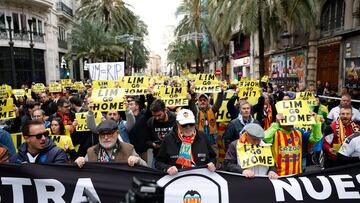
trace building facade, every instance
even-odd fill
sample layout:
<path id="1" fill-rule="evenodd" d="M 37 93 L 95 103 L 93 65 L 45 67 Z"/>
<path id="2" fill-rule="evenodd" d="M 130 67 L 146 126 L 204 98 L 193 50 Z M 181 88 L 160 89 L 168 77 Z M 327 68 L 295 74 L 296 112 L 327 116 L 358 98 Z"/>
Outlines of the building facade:
<path id="1" fill-rule="evenodd" d="M 0 0 L 0 69 L 2 73 L 0 76 L 1 83 L 11 84 L 18 87 L 23 84 L 30 84 L 33 82 L 38 82 L 49 83 L 64 78 L 80 78 L 80 72 L 77 67 L 74 72 L 71 61 L 67 61 L 64 57 L 68 50 L 68 36 L 72 27 L 75 22 L 74 13 L 77 4 L 75 0 Z"/>
<path id="2" fill-rule="evenodd" d="M 265 73 L 273 82 L 290 84 L 295 85 L 301 82 L 308 84 L 314 84 L 318 81 L 324 82 L 329 82 L 333 90 L 337 90 L 345 86 L 353 88 L 360 88 L 360 0 L 319 0 L 319 5 L 316 9 L 315 25 L 311 28 L 309 32 L 305 32 L 296 26 L 290 27 L 285 31 L 279 32 L 277 36 L 271 36 L 270 40 L 266 40 L 265 51 Z M 237 74 L 244 75 L 248 75 L 250 70 L 250 77 L 255 78 L 259 78 L 259 69 L 257 32 L 250 36 L 250 48 L 248 48 L 248 42 L 246 37 L 243 37 L 241 42 L 244 46 L 232 50 L 232 70 L 234 73 L 231 78 L 235 78 Z M 243 58 L 248 56 L 250 56 L 250 69 L 246 68 L 248 64 L 246 59 L 246 65 Z M 232 40 L 234 44 L 239 40 L 237 32 Z"/>

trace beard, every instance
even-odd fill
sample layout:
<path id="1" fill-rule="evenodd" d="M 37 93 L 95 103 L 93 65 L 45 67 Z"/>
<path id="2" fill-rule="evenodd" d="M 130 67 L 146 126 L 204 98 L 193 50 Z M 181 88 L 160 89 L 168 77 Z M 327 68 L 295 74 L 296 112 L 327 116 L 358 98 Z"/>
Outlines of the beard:
<path id="1" fill-rule="evenodd" d="M 115 142 L 107 142 L 105 143 L 101 141 L 99 141 L 100 146 L 107 150 L 112 149 L 115 145 L 117 140 L 113 141 Z"/>

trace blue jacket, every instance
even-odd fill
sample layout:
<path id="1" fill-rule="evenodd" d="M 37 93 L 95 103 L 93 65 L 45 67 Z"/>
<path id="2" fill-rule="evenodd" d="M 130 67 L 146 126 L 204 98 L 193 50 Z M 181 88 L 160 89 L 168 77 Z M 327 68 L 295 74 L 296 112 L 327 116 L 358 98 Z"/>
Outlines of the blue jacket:
<path id="1" fill-rule="evenodd" d="M 10 155 L 11 156 L 15 154 L 16 153 L 16 149 L 15 149 L 13 141 L 10 134 L 6 131 L 2 129 L 0 129 L 0 144 L 4 145 L 9 151 Z"/>
<path id="2" fill-rule="evenodd" d="M 67 157 L 64 151 L 56 146 L 53 141 L 49 138 L 46 143 L 46 147 L 42 150 L 38 156 L 35 161 L 35 163 L 67 163 Z M 12 163 L 16 163 L 18 164 L 25 163 L 29 163 L 29 160 L 27 156 L 27 143 L 22 143 L 24 144 L 20 145 L 18 153 L 12 156 L 9 161 Z"/>

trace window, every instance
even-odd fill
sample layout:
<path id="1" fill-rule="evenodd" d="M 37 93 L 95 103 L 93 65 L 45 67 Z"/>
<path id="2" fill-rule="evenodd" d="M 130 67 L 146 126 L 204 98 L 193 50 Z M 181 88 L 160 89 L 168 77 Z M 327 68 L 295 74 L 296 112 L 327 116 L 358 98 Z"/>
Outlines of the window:
<path id="1" fill-rule="evenodd" d="M 345 5 L 344 0 L 328 0 L 326 4 L 324 6 L 322 10 L 321 17 L 321 31 L 324 32 L 330 32 L 336 30 L 342 29 L 344 23 Z"/>
<path id="2" fill-rule="evenodd" d="M 35 18 L 33 16 L 32 21 L 33 19 L 32 27 L 33 25 L 33 31 L 34 35 L 38 35 L 37 30 L 37 23 L 35 22 L 37 22 Z"/>
<path id="3" fill-rule="evenodd" d="M 5 23 L 5 14 L 2 12 L 0 12 L 0 31 L 5 31 L 6 28 Z"/>
<path id="4" fill-rule="evenodd" d="M 13 18 L 13 27 L 14 33 L 19 33 L 20 31 L 19 19 L 19 15 L 16 13 L 14 13 L 12 14 Z"/>
<path id="5" fill-rule="evenodd" d="M 43 33 L 42 22 L 41 20 L 38 20 L 38 33 L 41 34 Z"/>
<path id="6" fill-rule="evenodd" d="M 24 33 L 28 32 L 27 31 L 27 24 L 26 15 L 24 14 L 20 14 L 21 22 L 21 31 Z"/>
<path id="7" fill-rule="evenodd" d="M 61 41 L 65 41 L 66 40 L 65 36 L 66 30 L 65 32 L 65 28 L 59 26 L 58 29 L 59 27 L 58 39 Z"/>

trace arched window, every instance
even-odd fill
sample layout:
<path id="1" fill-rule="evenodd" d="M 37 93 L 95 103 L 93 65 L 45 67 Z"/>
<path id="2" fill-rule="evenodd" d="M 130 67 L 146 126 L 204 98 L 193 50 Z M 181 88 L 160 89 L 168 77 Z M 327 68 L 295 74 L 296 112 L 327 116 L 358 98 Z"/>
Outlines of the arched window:
<path id="1" fill-rule="evenodd" d="M 324 6 L 322 10 L 321 17 L 321 32 L 329 32 L 333 31 L 340 30 L 343 28 L 344 22 L 345 8 L 345 4 L 344 0 L 328 0 Z"/>

